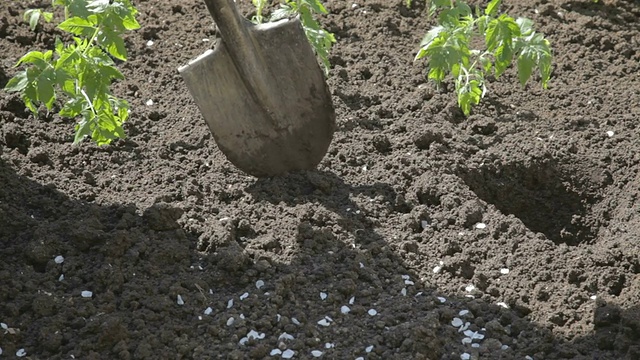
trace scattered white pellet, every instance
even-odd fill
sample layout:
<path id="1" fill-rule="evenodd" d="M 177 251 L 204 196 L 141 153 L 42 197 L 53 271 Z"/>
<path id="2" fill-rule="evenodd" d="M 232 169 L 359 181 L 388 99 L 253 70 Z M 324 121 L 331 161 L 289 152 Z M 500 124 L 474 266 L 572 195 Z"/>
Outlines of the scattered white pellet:
<path id="1" fill-rule="evenodd" d="M 374 309 L 370 309 L 369 308 L 368 313 L 370 316 L 374 316 L 378 314 L 378 312 Z"/>
<path id="2" fill-rule="evenodd" d="M 472 343 L 471 346 L 473 348 L 479 348 L 480 346 L 480 344 L 478 343 Z"/>
<path id="3" fill-rule="evenodd" d="M 182 297 L 180 296 L 182 295 L 177 295 L 177 304 L 180 305 L 184 305 L 184 301 Z"/>
<path id="4" fill-rule="evenodd" d="M 319 350 L 312 350 L 311 352 L 312 356 L 317 357 L 321 357 L 323 354 L 323 352 Z"/>
<path id="5" fill-rule="evenodd" d="M 486 228 L 486 224 L 481 222 L 479 223 L 478 223 L 474 226 L 478 229 L 484 229 Z"/>
<path id="6" fill-rule="evenodd" d="M 472 284 L 470 284 L 466 286 L 465 289 L 467 292 L 471 292 L 475 290 L 475 286 Z"/>
<path id="7" fill-rule="evenodd" d="M 91 298 L 93 294 L 91 291 L 82 291 L 81 294 L 82 297 L 87 298 Z"/>
<path id="8" fill-rule="evenodd" d="M 471 354 L 469 354 L 465 352 L 466 353 L 462 353 L 460 357 L 461 357 L 461 360 L 469 360 L 471 356 L 469 355 Z"/>
<path id="9" fill-rule="evenodd" d="M 247 335 L 248 338 L 253 339 L 264 339 L 266 335 L 264 334 L 266 333 L 260 333 L 254 330 L 250 330 L 248 334 Z"/>
<path id="10" fill-rule="evenodd" d="M 360 268 L 364 268 L 365 266 L 361 261 L 359 264 Z"/>
<path id="11" fill-rule="evenodd" d="M 371 345 L 367 347 L 366 346 L 365 350 L 368 354 L 369 353 L 373 350 L 374 346 L 372 345 Z"/>
<path id="12" fill-rule="evenodd" d="M 359 357 L 354 360 L 364 360 L 364 357 Z"/>
<path id="13" fill-rule="evenodd" d="M 281 357 L 285 359 L 290 359 L 294 357 L 295 353 L 293 350 L 289 349 L 287 349 L 282 353 Z"/>
<path id="14" fill-rule="evenodd" d="M 282 354 L 282 351 L 280 349 L 276 348 L 274 349 L 272 349 L 270 353 L 270 356 L 273 356 Z"/>
<path id="15" fill-rule="evenodd" d="M 335 344 L 333 343 L 325 343 L 325 347 L 326 349 L 330 349 L 335 347 Z"/>
<path id="16" fill-rule="evenodd" d="M 239 316 L 241 319 L 245 319 L 245 318 L 244 314 L 240 314 Z"/>
<path id="17" fill-rule="evenodd" d="M 60 255 L 59 255 L 54 258 L 54 262 L 57 264 L 62 264 L 64 261 L 64 257 Z"/>
<path id="18" fill-rule="evenodd" d="M 421 220 L 421 225 L 422 229 L 426 229 L 429 228 L 430 225 L 428 221 L 426 220 Z"/>
<path id="19" fill-rule="evenodd" d="M 406 275 L 402 275 L 402 279 L 405 280 L 409 280 L 410 278 L 410 276 L 405 274 Z"/>
<path id="20" fill-rule="evenodd" d="M 64 274 L 61 274 L 58 279 L 58 281 L 63 281 L 65 277 L 64 278 Z"/>
<path id="21" fill-rule="evenodd" d="M 446 298 L 442 297 L 437 297 L 437 298 L 441 303 L 445 303 L 446 302 Z"/>
<path id="22" fill-rule="evenodd" d="M 470 344 L 472 343 L 472 339 L 468 337 L 466 337 L 461 340 L 462 344 Z"/>
<path id="23" fill-rule="evenodd" d="M 294 325 L 299 325 L 301 324 L 297 318 L 293 317 L 291 319 L 292 323 L 296 324 Z"/>
<path id="24" fill-rule="evenodd" d="M 239 298 L 241 301 L 247 298 L 248 298 L 249 294 L 250 293 L 246 292 L 242 294 Z"/>
<path id="25" fill-rule="evenodd" d="M 148 106 L 152 106 L 154 103 L 155 102 L 151 99 L 149 99 L 144 103 Z"/>
<path id="26" fill-rule="evenodd" d="M 413 281 L 409 280 L 404 280 L 405 285 L 411 286 L 415 284 Z"/>
<path id="27" fill-rule="evenodd" d="M 0 349 L 0 354 L 1 356 L 3 352 L 1 346 Z"/>
<path id="28" fill-rule="evenodd" d="M 211 289 L 209 289 L 209 294 L 212 295 L 213 295 L 213 290 Z"/>
<path id="29" fill-rule="evenodd" d="M 469 310 L 462 310 L 459 312 L 459 316 L 464 316 L 468 314 L 469 314 Z"/>
<path id="30" fill-rule="evenodd" d="M 149 40 L 148 42 L 147 40 L 146 46 L 149 47 L 153 46 L 154 42 L 153 40 Z"/>
<path id="31" fill-rule="evenodd" d="M 404 296 L 408 295 L 407 294 L 407 289 L 405 288 L 404 287 L 401 291 L 401 295 Z"/>
<path id="32" fill-rule="evenodd" d="M 265 284 L 263 280 L 257 280 L 255 285 L 257 289 L 261 289 Z"/>
<path id="33" fill-rule="evenodd" d="M 500 271 L 500 273 L 504 275 L 509 274 L 510 270 L 507 268 L 501 268 Z"/>
<path id="34" fill-rule="evenodd" d="M 212 313 L 213 309 L 211 307 L 207 307 L 204 311 L 205 316 L 206 315 L 210 315 Z"/>
<path id="35" fill-rule="evenodd" d="M 510 307 L 504 302 L 498 302 L 496 305 L 500 306 L 507 309 Z"/>
<path id="36" fill-rule="evenodd" d="M 227 308 L 227 309 L 231 309 L 229 308 L 233 307 L 234 303 L 234 301 L 235 300 L 231 299 L 228 301 Z"/>
<path id="37" fill-rule="evenodd" d="M 607 131 L 608 138 L 609 137 L 610 137 L 614 136 L 614 132 L 612 131 Z"/>
<path id="38" fill-rule="evenodd" d="M 325 318 L 322 319 L 317 322 L 318 325 L 325 326 L 325 327 L 330 326 L 330 322 Z"/>
<path id="39" fill-rule="evenodd" d="M 233 325 L 234 321 L 235 323 L 235 318 L 233 317 L 231 317 L 227 320 L 226 325 L 229 326 Z"/>
<path id="40" fill-rule="evenodd" d="M 353 9 L 357 8 L 358 6 L 358 4 L 357 3 L 353 3 L 351 7 Z"/>
<path id="41" fill-rule="evenodd" d="M 433 268 L 433 273 L 439 273 L 441 271 L 444 264 L 444 262 L 443 261 L 439 261 L 439 264 Z"/>
<path id="42" fill-rule="evenodd" d="M 534 359 L 530 356 L 528 355 L 524 357 L 526 358 L 524 359 L 528 360 L 532 360 Z"/>
<path id="43" fill-rule="evenodd" d="M 451 322 L 451 325 L 457 328 L 463 325 L 465 323 L 459 318 L 455 317 Z"/>
<path id="44" fill-rule="evenodd" d="M 278 340 L 283 340 L 281 339 L 290 340 L 294 340 L 294 336 L 285 332 L 278 337 Z"/>
<path id="45" fill-rule="evenodd" d="M 16 353 L 17 358 L 18 357 L 22 357 L 26 356 L 27 353 L 26 352 L 24 348 L 19 349 Z"/>
<path id="46" fill-rule="evenodd" d="M 7 324 L 5 323 L 0 323 L 0 328 L 2 328 L 4 330 L 8 330 L 9 328 Z"/>
<path id="47" fill-rule="evenodd" d="M 355 301 L 355 297 L 352 297 L 350 298 L 348 303 L 351 305 L 353 305 Z"/>
<path id="48" fill-rule="evenodd" d="M 277 323 L 278 322 L 282 321 L 281 320 L 281 315 L 280 314 L 276 314 Z"/>
<path id="49" fill-rule="evenodd" d="M 327 293 L 323 292 L 320 292 L 320 296 L 321 300 L 325 300 L 327 297 L 328 296 Z"/>
<path id="50" fill-rule="evenodd" d="M 466 336 L 472 339 L 473 340 L 480 340 L 484 339 L 485 336 L 484 335 L 477 332 L 475 332 L 471 330 L 467 330 L 465 331 L 464 332 L 465 336 Z"/>
<path id="51" fill-rule="evenodd" d="M 341 308 L 341 312 L 342 314 L 346 314 L 350 312 L 351 311 L 349 307 L 345 305 L 344 304 Z"/>
<path id="52" fill-rule="evenodd" d="M 415 294 L 415 297 L 421 296 L 423 293 L 424 292 L 419 292 Z"/>
<path id="53" fill-rule="evenodd" d="M 597 298 L 597 296 L 595 295 L 593 295 L 591 296 L 590 297 L 591 300 L 596 300 Z"/>
<path id="54" fill-rule="evenodd" d="M 506 345 L 502 345 L 501 348 L 501 350 L 505 350 L 509 349 L 509 346 L 505 344 Z"/>

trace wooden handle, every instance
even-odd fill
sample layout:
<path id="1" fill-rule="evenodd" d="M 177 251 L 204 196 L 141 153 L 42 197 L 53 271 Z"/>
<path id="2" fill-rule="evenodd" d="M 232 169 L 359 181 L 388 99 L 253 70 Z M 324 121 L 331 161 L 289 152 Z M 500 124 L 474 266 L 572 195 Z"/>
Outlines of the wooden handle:
<path id="1" fill-rule="evenodd" d="M 255 41 L 254 36 L 252 36 L 250 29 L 254 25 L 243 17 L 236 8 L 234 0 L 204 0 L 204 1 L 220 32 L 224 45 L 232 59 L 250 93 L 254 96 L 255 100 L 269 113 L 272 113 L 270 108 L 273 106 L 273 100 L 270 99 L 272 91 L 270 91 L 268 69 L 264 67 L 265 62 L 261 58 L 261 54 Z"/>

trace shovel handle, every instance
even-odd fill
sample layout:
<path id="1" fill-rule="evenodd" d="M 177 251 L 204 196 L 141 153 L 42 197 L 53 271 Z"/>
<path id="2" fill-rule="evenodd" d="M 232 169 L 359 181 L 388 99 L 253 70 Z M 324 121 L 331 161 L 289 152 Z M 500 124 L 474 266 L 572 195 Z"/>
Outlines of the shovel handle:
<path id="1" fill-rule="evenodd" d="M 223 41 L 228 52 L 249 90 L 266 111 L 270 111 L 270 91 L 267 73 L 268 69 L 265 68 L 264 63 L 260 58 L 261 54 L 258 50 L 250 31 L 252 24 L 241 15 L 236 7 L 234 0 L 204 0 L 205 3 L 219 30 Z"/>

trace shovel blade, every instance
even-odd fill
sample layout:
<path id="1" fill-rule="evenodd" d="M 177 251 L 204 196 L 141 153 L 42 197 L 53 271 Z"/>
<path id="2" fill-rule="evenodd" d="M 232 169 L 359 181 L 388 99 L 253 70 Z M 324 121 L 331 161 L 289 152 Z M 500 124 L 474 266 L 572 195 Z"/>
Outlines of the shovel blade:
<path id="1" fill-rule="evenodd" d="M 259 102 L 255 94 L 238 70 L 223 41 L 219 42 L 216 47 L 179 69 L 180 73 L 215 139 L 217 145 L 230 162 L 246 173 L 257 177 L 274 176 L 297 170 L 315 169 L 326 153 L 335 129 L 335 113 L 330 94 L 321 69 L 298 20 L 294 19 L 274 24 L 250 27 L 250 34 L 258 51 L 257 55 L 265 72 L 259 75 L 268 77 L 270 103 Z"/>

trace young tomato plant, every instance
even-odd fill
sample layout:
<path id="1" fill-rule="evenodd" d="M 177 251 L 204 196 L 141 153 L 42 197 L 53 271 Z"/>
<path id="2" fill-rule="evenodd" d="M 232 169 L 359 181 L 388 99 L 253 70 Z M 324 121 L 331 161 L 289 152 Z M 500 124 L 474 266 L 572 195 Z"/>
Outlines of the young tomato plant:
<path id="1" fill-rule="evenodd" d="M 332 45 L 336 41 L 334 35 L 323 28 L 317 21 L 314 16 L 328 13 L 321 0 L 281 0 L 280 7 L 271 14 L 270 21 L 276 21 L 285 18 L 295 16 L 299 16 L 307 38 L 314 50 L 317 56 L 320 58 L 325 74 L 328 75 L 330 68 L 330 63 L 328 57 L 329 52 Z M 257 23 L 262 23 L 262 12 L 266 4 L 267 0 L 251 0 L 256 8 L 256 16 L 251 20 Z"/>
<path id="2" fill-rule="evenodd" d="M 465 116 L 470 114 L 472 105 L 477 105 L 486 92 L 486 75 L 492 72 L 498 79 L 516 58 L 519 81 L 524 86 L 533 74 L 534 70 L 538 68 L 542 87 L 546 89 L 551 73 L 552 52 L 549 41 L 533 30 L 533 22 L 525 18 L 515 19 L 505 14 L 497 14 L 501 0 L 491 0 L 483 13 L 476 7 L 475 16 L 471 9 L 464 1 L 448 0 L 431 0 L 429 6 L 429 17 L 437 13 L 437 25 L 428 32 L 420 44 L 420 48 L 415 59 L 427 58 L 428 70 L 428 78 L 440 84 L 449 73 L 453 77 L 459 105 Z M 484 43 L 484 49 L 472 49 L 476 41 Z"/>
<path id="3" fill-rule="evenodd" d="M 127 53 L 122 35 L 125 31 L 138 29 L 139 25 L 135 18 L 137 11 L 128 0 L 53 0 L 53 6 L 63 6 L 65 19 L 56 27 L 72 35 L 73 42 L 66 44 L 56 37 L 55 49 L 44 52 L 32 51 L 23 56 L 16 65 L 30 64 L 27 68 L 11 78 L 4 89 L 8 92 L 19 92 L 27 108 L 37 117 L 39 105 L 44 105 L 48 111 L 52 111 L 56 100 L 62 98 L 66 100 L 59 112 L 60 116 L 70 118 L 81 117 L 75 128 L 76 132 L 74 144 L 79 143 L 85 136 L 89 136 L 99 145 L 109 144 L 113 139 L 124 137 L 123 124 L 129 116 L 129 103 L 111 94 L 110 87 L 113 80 L 125 78 L 115 66 L 113 58 L 123 61 L 127 59 Z M 35 11 L 28 15 L 31 27 L 35 29 L 39 17 Z"/>

